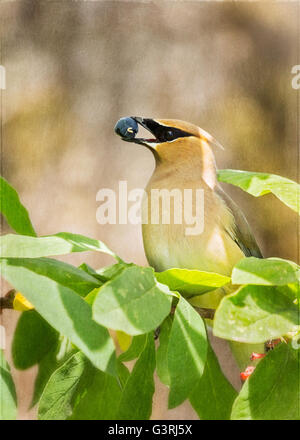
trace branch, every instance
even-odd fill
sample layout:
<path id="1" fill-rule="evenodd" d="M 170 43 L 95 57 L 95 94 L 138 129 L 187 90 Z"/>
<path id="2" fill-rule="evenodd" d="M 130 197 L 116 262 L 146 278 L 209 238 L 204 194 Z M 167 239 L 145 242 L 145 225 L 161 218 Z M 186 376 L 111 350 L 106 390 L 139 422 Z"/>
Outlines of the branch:
<path id="1" fill-rule="evenodd" d="M 215 312 L 215 309 L 207 308 L 200 308 L 202 307 L 193 306 L 193 307 L 196 311 L 202 318 L 207 319 L 213 320 Z M 176 307 L 172 307 L 171 313 L 174 313 L 176 309 Z"/>
<path id="2" fill-rule="evenodd" d="M 13 309 L 13 303 L 15 296 L 16 292 L 13 288 L 12 290 L 8 291 L 5 296 L 0 298 L 0 313 L 2 313 L 2 310 L 5 309 Z"/>
<path id="3" fill-rule="evenodd" d="M 194 308 L 202 318 L 207 319 L 213 320 L 214 318 L 215 313 L 215 309 L 207 308 L 203 308 L 194 306 Z"/>

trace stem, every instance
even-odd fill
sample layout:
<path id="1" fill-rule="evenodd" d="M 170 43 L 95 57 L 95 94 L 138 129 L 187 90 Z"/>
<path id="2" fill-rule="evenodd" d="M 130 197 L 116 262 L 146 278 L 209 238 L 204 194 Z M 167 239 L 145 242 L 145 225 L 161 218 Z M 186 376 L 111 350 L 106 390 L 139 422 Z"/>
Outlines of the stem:
<path id="1" fill-rule="evenodd" d="M 213 320 L 215 312 L 215 309 L 198 307 L 193 305 L 193 307 L 197 312 L 203 319 L 208 319 Z M 172 307 L 171 313 L 173 314 L 175 311 L 176 307 Z"/>
<path id="2" fill-rule="evenodd" d="M 214 318 L 215 313 L 215 309 L 207 308 L 203 308 L 194 306 L 194 308 L 199 314 L 202 318 L 207 319 L 213 320 Z"/>
<path id="3" fill-rule="evenodd" d="M 12 290 L 8 291 L 5 296 L 0 298 L 0 313 L 2 313 L 2 310 L 5 309 L 13 309 L 13 303 L 15 296 L 16 292 L 13 288 Z"/>

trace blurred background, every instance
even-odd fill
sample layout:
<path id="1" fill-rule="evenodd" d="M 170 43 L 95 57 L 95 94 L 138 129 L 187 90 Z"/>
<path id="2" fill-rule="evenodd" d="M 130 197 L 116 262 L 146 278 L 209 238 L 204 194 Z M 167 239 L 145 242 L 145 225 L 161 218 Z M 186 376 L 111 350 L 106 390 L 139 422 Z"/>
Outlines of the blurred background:
<path id="1" fill-rule="evenodd" d="M 297 2 L 278 3 L 272 2 L 169 2 L 153 3 L 126 1 L 64 2 L 52 1 L 38 2 L 21 1 L 0 4 L 1 34 L 1 63 L 6 69 L 6 90 L 2 92 L 2 149 L 1 166 L 4 177 L 17 189 L 39 236 L 64 231 L 79 233 L 102 240 L 124 259 L 143 265 L 147 264 L 144 253 L 140 225 L 99 225 L 96 221 L 97 193 L 100 188 L 118 189 L 118 180 L 127 180 L 129 189 L 144 188 L 154 168 L 154 160 L 149 150 L 136 145 L 122 142 L 114 133 L 114 125 L 120 117 L 134 115 L 157 118 L 176 118 L 193 122 L 208 131 L 224 145 L 225 151 L 215 150 L 218 167 L 275 173 L 297 181 L 297 92 L 291 88 L 291 67 L 299 62 L 297 45 Z M 236 200 L 245 212 L 265 256 L 277 256 L 297 261 L 297 215 L 270 195 L 258 199 L 225 184 L 224 189 Z M 13 370 L 19 400 L 20 418 L 36 418 L 35 410 L 28 410 L 36 369 L 23 372 Z M 154 401 L 153 418 L 190 419 L 197 418 L 188 403 L 167 412 L 167 389 L 159 384 Z M 238 373 L 225 342 L 215 340 L 214 344 L 225 372 L 236 387 L 240 386 Z M 98 268 L 112 261 L 100 254 L 85 253 L 64 257 L 65 261 L 78 265 L 84 261 Z M 1 318 L 7 332 L 7 358 L 18 312 L 5 310 Z M 2 234 L 10 231 L 3 223 Z M 2 284 L 4 294 L 8 286 Z"/>

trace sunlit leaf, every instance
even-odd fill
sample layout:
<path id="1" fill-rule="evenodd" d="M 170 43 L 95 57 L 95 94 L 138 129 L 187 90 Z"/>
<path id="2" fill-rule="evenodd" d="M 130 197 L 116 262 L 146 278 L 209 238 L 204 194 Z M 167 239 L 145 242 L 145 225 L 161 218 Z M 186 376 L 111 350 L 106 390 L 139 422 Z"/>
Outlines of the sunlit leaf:
<path id="1" fill-rule="evenodd" d="M 235 420 L 300 420 L 300 413 L 299 398 L 300 394 L 299 373 L 300 369 L 299 358 L 299 350 L 295 350 L 285 343 L 282 343 L 268 354 L 258 365 L 250 377 L 245 383 L 233 406 L 231 418 Z"/>
<path id="2" fill-rule="evenodd" d="M 274 339 L 286 334 L 297 330 L 299 325 L 299 306 L 295 302 L 294 292 L 290 287 L 256 286 L 247 285 L 242 287 L 235 293 L 227 296 L 223 298 L 215 314 L 213 331 L 216 336 L 227 339 L 240 342 L 255 343 L 264 342 L 270 339 Z"/>
<path id="3" fill-rule="evenodd" d="M 223 286 L 230 282 L 230 278 L 226 276 L 215 273 L 184 269 L 173 268 L 165 271 L 156 273 L 155 275 L 158 281 L 167 285 L 171 290 L 180 292 L 183 295 L 188 298 L 194 296 L 200 295 Z"/>
<path id="4" fill-rule="evenodd" d="M 10 260 L 13 261 L 14 266 L 26 267 L 28 269 L 33 271 L 37 274 L 44 276 L 55 281 L 61 285 L 71 289 L 81 296 L 84 296 L 94 289 L 102 285 L 100 281 L 83 271 L 67 263 L 50 258 L 14 258 Z"/>
<path id="5" fill-rule="evenodd" d="M 154 276 L 154 272 L 152 268 L 144 268 L 137 266 L 131 266 L 124 269 L 121 273 L 101 287 L 97 296 L 93 303 L 93 316 L 96 322 L 106 327 L 116 330 L 120 330 L 130 335 L 136 335 L 146 333 L 156 328 L 170 312 L 172 298 L 167 287 L 157 282 Z"/>
<path id="6" fill-rule="evenodd" d="M 276 197 L 293 210 L 300 214 L 300 185 L 289 179 L 273 174 L 235 170 L 227 169 L 229 170 L 218 170 L 218 181 L 229 183 L 239 187 L 250 194 L 257 197 L 270 193 L 273 193 Z"/>
<path id="7" fill-rule="evenodd" d="M 80 351 L 71 357 L 59 368 L 53 373 L 42 394 L 39 404 L 38 414 L 40 420 L 64 420 L 72 415 L 72 401 L 81 380 L 90 380 L 87 376 L 83 374 L 88 362 L 86 357 Z"/>
<path id="8" fill-rule="evenodd" d="M 116 335 L 119 346 L 123 352 L 127 351 L 132 341 L 132 336 L 131 336 L 127 334 L 122 331 L 116 331 Z"/>
<path id="9" fill-rule="evenodd" d="M 82 235 L 63 232 L 50 236 L 38 237 L 31 237 L 23 235 L 8 234 L 0 237 L 0 253 L 1 257 L 24 258 L 32 258 L 50 256 L 61 255 L 75 252 L 96 251 L 106 253 L 112 256 L 118 260 L 120 260 L 105 244 L 100 241 L 86 237 Z"/>
<path id="10" fill-rule="evenodd" d="M 106 328 L 102 327 L 92 320 L 92 312 L 91 308 L 85 300 L 72 290 L 47 277 L 46 274 L 42 276 L 35 272 L 35 267 L 32 259 L 29 266 L 27 266 L 28 259 L 24 259 L 21 266 L 19 258 L 16 264 L 16 259 L 0 259 L 0 267 L 2 272 L 2 276 L 18 290 L 22 291 L 24 295 L 34 306 L 37 312 L 54 328 L 60 333 L 70 339 L 73 344 L 83 351 L 83 352 L 97 368 L 115 375 L 115 351 L 113 342 Z M 38 273 L 40 260 L 36 259 L 36 269 Z"/>
<path id="11" fill-rule="evenodd" d="M 33 227 L 27 211 L 20 201 L 17 191 L 2 177 L 0 175 L 0 211 L 6 219 L 8 224 L 15 232 L 28 236 L 36 236 L 36 234 Z"/>
<path id="12" fill-rule="evenodd" d="M 292 283 L 296 283 L 300 281 L 299 274 L 300 274 L 299 267 L 296 263 L 278 258 L 259 259 L 254 257 L 246 258 L 239 261 L 234 268 L 232 274 L 232 284 L 246 284 L 269 285 L 286 285 Z"/>

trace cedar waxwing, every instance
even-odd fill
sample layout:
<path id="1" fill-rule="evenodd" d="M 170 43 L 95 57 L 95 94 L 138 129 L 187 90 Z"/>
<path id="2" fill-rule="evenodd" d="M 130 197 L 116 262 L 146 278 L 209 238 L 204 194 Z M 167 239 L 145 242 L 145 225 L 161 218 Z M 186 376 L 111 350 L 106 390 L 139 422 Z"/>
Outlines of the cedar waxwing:
<path id="1" fill-rule="evenodd" d="M 237 205 L 222 189 L 218 184 L 214 154 L 211 148 L 214 145 L 221 146 L 210 134 L 193 124 L 179 120 L 167 120 L 136 117 L 127 117 L 119 120 L 114 129 L 123 140 L 146 146 L 154 155 L 156 166 L 153 174 L 146 188 L 147 197 L 143 199 L 142 214 L 142 229 L 145 252 L 149 263 L 157 272 L 173 268 L 197 269 L 203 271 L 214 272 L 230 276 L 234 265 L 245 256 L 263 257 L 245 217 Z M 204 223 L 202 233 L 187 235 L 187 226 L 184 221 L 179 224 L 174 220 L 175 214 L 168 223 L 163 221 L 164 212 L 160 205 L 152 204 L 155 192 L 167 190 L 179 190 L 184 193 L 185 189 L 203 190 L 202 212 Z M 251 351 L 264 351 L 264 344 L 243 344 L 233 342 L 229 343 L 240 368 L 245 368 L 249 360 Z M 217 290 L 189 299 L 194 306 L 216 308 L 224 295 L 230 292 L 230 287 Z M 151 133 L 151 138 L 137 138 L 138 124 Z M 241 374 L 242 381 L 250 375 L 250 371 L 247 370 Z M 192 210 L 197 212 L 197 200 L 192 199 Z M 157 220 L 152 222 L 152 213 Z M 252 372 L 254 367 L 250 367 Z"/>
<path id="2" fill-rule="evenodd" d="M 132 117 L 121 119 L 117 124 L 115 130 L 124 140 L 147 146 L 153 153 L 157 164 L 146 189 L 147 195 L 143 203 L 143 238 L 145 251 L 149 264 L 159 272 L 173 267 L 200 270 L 219 273 L 230 276 L 233 266 L 244 256 L 263 257 L 242 212 L 229 196 L 218 185 L 215 160 L 211 146 L 217 143 L 211 135 L 195 125 L 179 120 L 167 120 Z M 201 215 L 203 216 L 203 230 L 198 234 L 186 234 L 188 225 L 183 221 L 179 225 L 170 215 L 170 221 L 164 224 L 163 217 L 163 208 L 152 202 L 157 195 L 157 191 L 170 190 L 180 190 L 183 195 L 185 189 L 194 190 L 199 189 L 203 190 L 203 202 Z M 137 138 L 138 123 L 152 134 L 153 138 Z M 192 200 L 193 207 L 192 211 L 197 212 L 195 196 Z M 159 219 L 153 224 L 152 218 Z M 184 212 L 183 200 L 180 201 Z M 153 213 L 154 208 L 157 212 Z"/>

